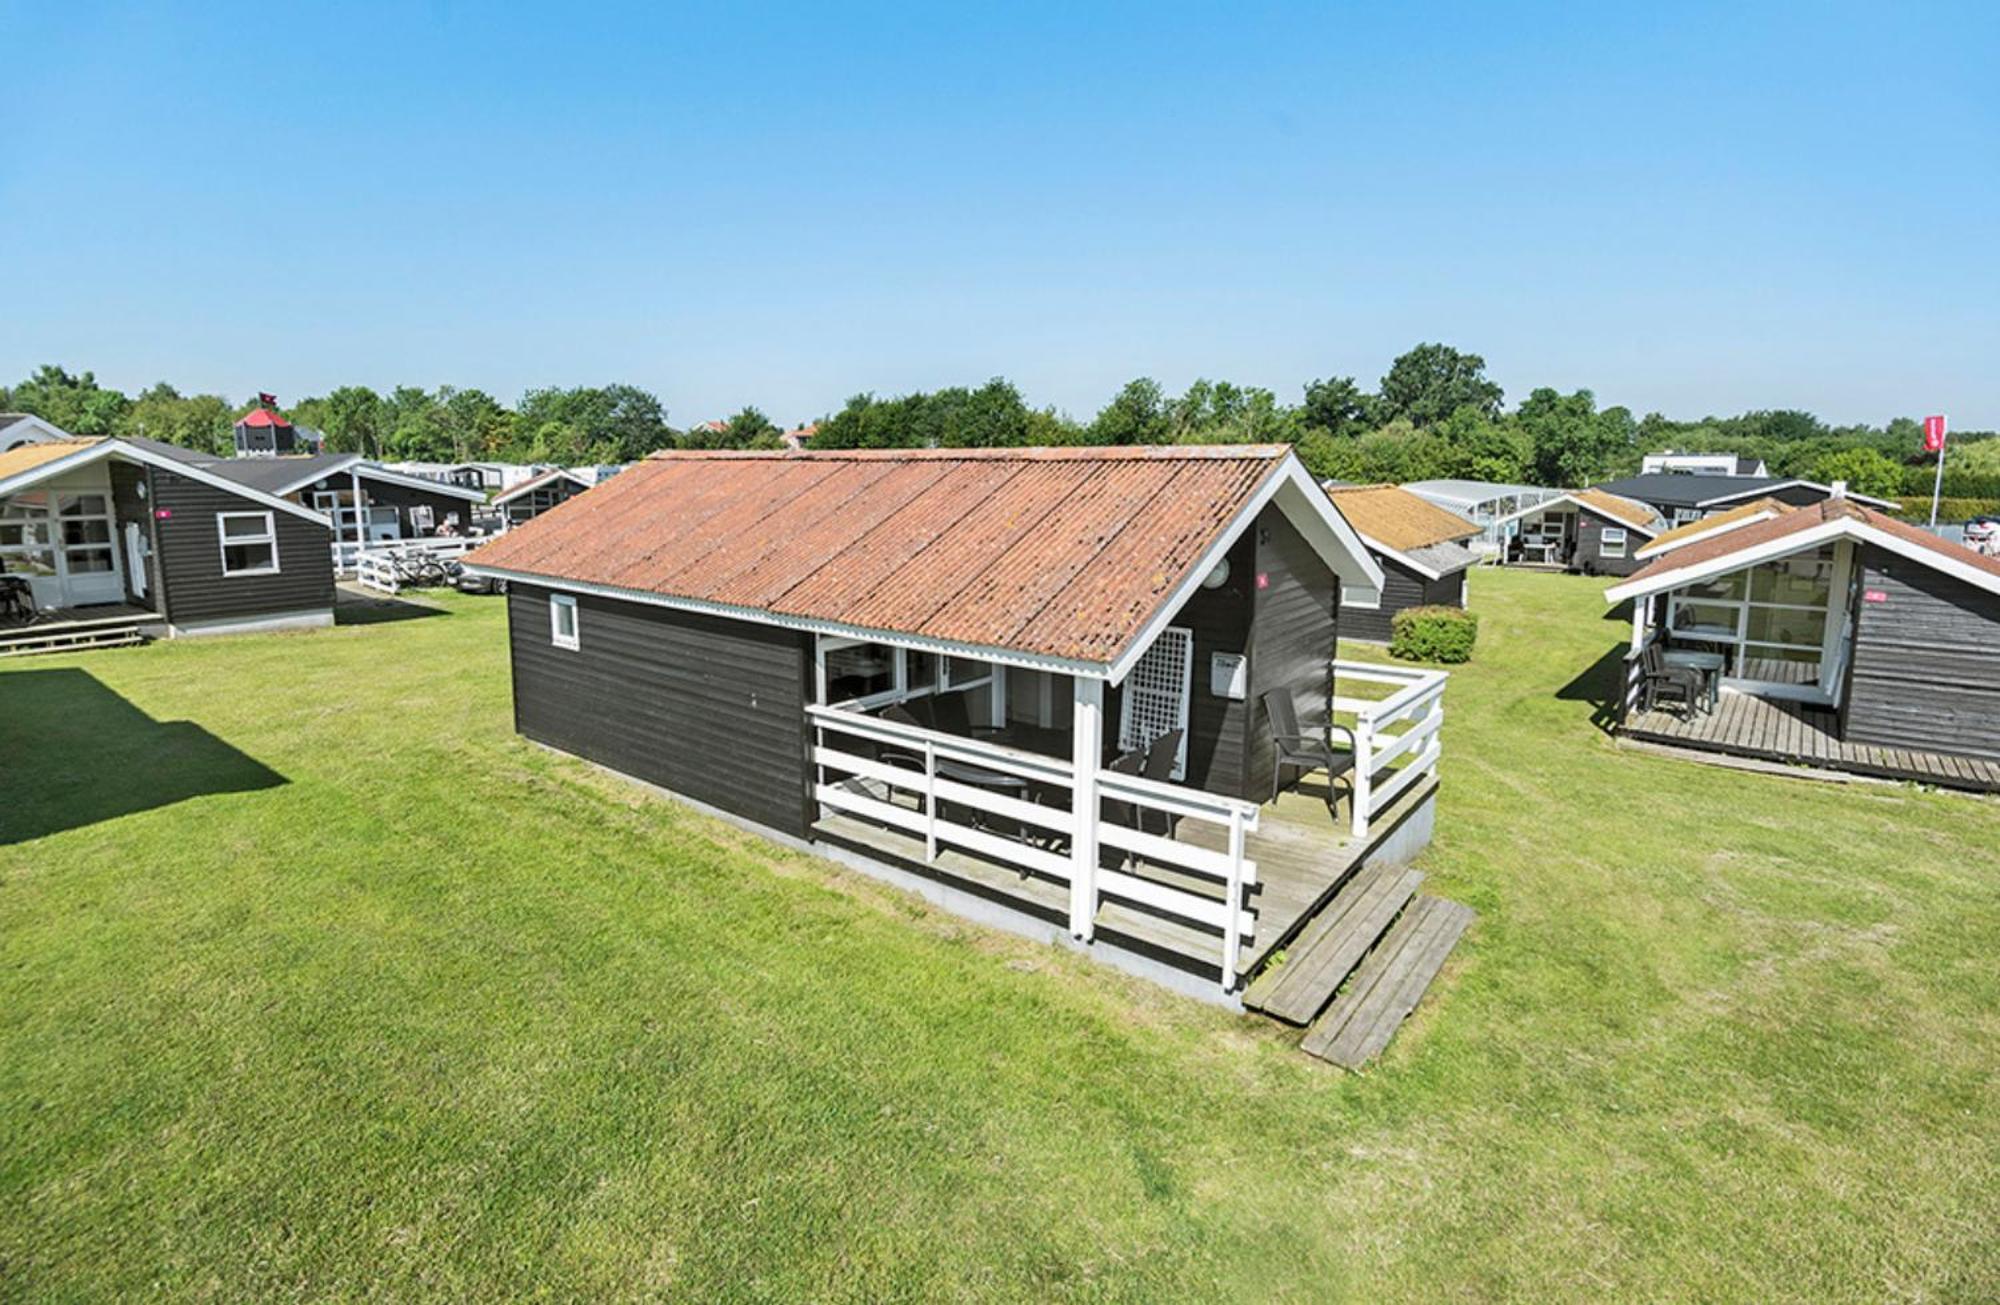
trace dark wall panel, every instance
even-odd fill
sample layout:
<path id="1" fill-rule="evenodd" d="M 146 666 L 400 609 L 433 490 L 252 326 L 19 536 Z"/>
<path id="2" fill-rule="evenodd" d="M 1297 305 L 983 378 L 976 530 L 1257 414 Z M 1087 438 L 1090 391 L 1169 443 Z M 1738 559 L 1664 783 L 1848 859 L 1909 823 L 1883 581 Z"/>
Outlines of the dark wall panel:
<path id="1" fill-rule="evenodd" d="M 1859 743 L 2000 759 L 2000 597 L 1873 546 L 1862 549 L 1860 560 L 1863 600 L 1859 603 L 1845 718 L 1846 739 Z M 1881 595 L 1882 602 L 1865 601 L 1870 593 Z"/>
<path id="2" fill-rule="evenodd" d="M 1250 669 L 1250 729 L 1243 796 L 1264 798 L 1269 793 L 1275 761 L 1269 718 L 1261 703 L 1262 695 L 1277 688 L 1291 692 L 1301 724 L 1309 730 L 1326 720 L 1332 683 L 1331 664 L 1340 620 L 1339 579 L 1278 509 L 1267 507 L 1257 523 L 1258 569 L 1263 585 L 1256 590 Z"/>
<path id="3" fill-rule="evenodd" d="M 552 642 L 548 589 L 515 583 L 507 598 L 517 729 L 530 738 L 784 832 L 804 837 L 809 825 L 808 732 L 804 713 L 812 675 L 808 636 L 799 632 L 587 595 L 578 595 L 578 650 L 559 648 Z"/>
<path id="4" fill-rule="evenodd" d="M 250 618 L 329 609 L 335 600 L 329 528 L 283 511 L 271 509 L 278 542 L 280 572 L 270 575 L 225 577 L 222 573 L 218 513 L 267 510 L 257 502 L 158 468 L 152 475 L 156 561 L 164 578 L 168 621 L 178 624 Z"/>
<path id="5" fill-rule="evenodd" d="M 125 573 L 126 596 L 129 603 L 146 604 L 156 601 L 157 580 L 155 560 L 149 556 L 145 566 L 143 596 L 135 583 L 129 553 L 124 542 L 127 524 L 135 524 L 150 541 L 152 528 L 151 512 L 145 489 L 146 471 L 142 466 L 113 460 L 109 465 L 114 512 L 117 551 L 121 568 Z"/>

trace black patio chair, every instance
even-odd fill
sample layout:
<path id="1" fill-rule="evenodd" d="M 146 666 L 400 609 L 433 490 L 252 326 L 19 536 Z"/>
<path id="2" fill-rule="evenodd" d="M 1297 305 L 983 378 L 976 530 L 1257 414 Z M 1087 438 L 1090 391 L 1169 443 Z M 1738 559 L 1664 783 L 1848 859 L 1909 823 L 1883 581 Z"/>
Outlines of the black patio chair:
<path id="1" fill-rule="evenodd" d="M 1172 729 L 1155 738 L 1147 748 L 1141 774 L 1143 778 L 1162 783 L 1170 783 L 1173 779 L 1173 771 L 1178 760 L 1183 731 L 1179 729 Z M 1179 818 L 1172 813 L 1144 807 L 1139 813 L 1140 827 L 1146 832 L 1157 832 L 1167 837 L 1173 837 Z M 1157 830 L 1153 827 L 1156 823 L 1160 826 Z"/>
<path id="2" fill-rule="evenodd" d="M 26 578 L 6 573 L 4 558 L 0 558 L 0 621 L 9 624 L 23 624 L 32 623 L 38 614 L 35 607 L 31 588 Z"/>
<path id="3" fill-rule="evenodd" d="M 1650 643 L 1642 650 L 1640 668 L 1641 672 L 1640 697 L 1642 708 L 1649 711 L 1655 709 L 1663 699 L 1678 701 L 1682 705 L 1681 718 L 1689 719 L 1704 706 L 1708 698 L 1704 673 L 1694 667 L 1668 665 L 1659 643 Z"/>
<path id="4" fill-rule="evenodd" d="M 1105 798 L 1100 813 L 1103 821 L 1126 828 L 1143 830 L 1140 809 L 1133 803 L 1118 798 Z M 1143 778 L 1147 757 L 1145 752 L 1134 750 L 1120 755 L 1104 768 L 1109 773 Z M 1121 870 L 1135 855 L 1120 848 L 1100 846 L 1100 861 L 1106 869 Z"/>
<path id="5" fill-rule="evenodd" d="M 1329 722 L 1328 731 L 1339 729 L 1349 734 L 1350 748 L 1346 753 L 1335 752 L 1328 736 L 1309 736 L 1301 728 L 1291 694 L 1284 690 L 1274 690 L 1263 695 L 1262 700 L 1271 724 L 1276 751 L 1270 800 L 1275 801 L 1283 787 L 1284 770 L 1288 767 L 1299 769 L 1301 776 L 1323 768 L 1328 774 L 1327 806 L 1334 806 L 1333 781 L 1353 768 L 1358 748 L 1351 729 Z"/>

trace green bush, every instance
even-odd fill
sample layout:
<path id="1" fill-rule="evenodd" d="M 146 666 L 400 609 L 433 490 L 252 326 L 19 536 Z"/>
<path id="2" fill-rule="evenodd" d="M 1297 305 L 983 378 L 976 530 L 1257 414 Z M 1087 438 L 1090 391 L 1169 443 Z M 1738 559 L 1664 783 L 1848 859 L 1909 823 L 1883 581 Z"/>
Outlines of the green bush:
<path id="1" fill-rule="evenodd" d="M 1399 611 L 1392 616 L 1389 650 L 1393 656 L 1406 660 L 1450 664 L 1470 661 L 1477 634 L 1478 620 L 1472 613 L 1459 608 L 1443 606 L 1420 606 Z"/>

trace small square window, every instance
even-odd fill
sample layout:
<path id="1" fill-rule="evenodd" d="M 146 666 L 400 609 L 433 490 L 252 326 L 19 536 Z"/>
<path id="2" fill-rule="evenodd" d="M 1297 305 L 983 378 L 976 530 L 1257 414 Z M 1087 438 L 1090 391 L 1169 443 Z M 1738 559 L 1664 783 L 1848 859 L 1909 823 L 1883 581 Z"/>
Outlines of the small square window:
<path id="1" fill-rule="evenodd" d="M 576 600 L 572 595 L 556 594 L 550 597 L 551 638 L 555 646 L 570 650 L 577 650 L 580 646 Z"/>
<path id="2" fill-rule="evenodd" d="M 252 576 L 277 573 L 280 569 L 273 516 L 271 512 L 225 512 L 217 515 L 222 574 L 226 577 Z"/>
<path id="3" fill-rule="evenodd" d="M 1621 528 L 1605 528 L 1600 535 L 1600 556 L 1609 559 L 1621 559 L 1627 556 L 1628 539 L 1627 531 Z"/>

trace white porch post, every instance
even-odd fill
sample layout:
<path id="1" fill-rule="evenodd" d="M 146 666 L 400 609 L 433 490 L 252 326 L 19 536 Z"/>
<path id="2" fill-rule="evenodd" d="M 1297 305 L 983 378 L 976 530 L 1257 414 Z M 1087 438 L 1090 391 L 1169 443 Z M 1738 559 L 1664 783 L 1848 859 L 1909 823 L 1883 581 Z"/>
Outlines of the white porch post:
<path id="1" fill-rule="evenodd" d="M 1097 775 L 1101 763 L 1103 682 L 1095 678 L 1078 675 L 1072 677 L 1073 689 L 1072 807 L 1073 821 L 1070 918 L 1071 933 L 1086 942 L 1092 937 L 1097 899 L 1096 881 L 1099 857 L 1098 836 L 1099 805 Z"/>
<path id="2" fill-rule="evenodd" d="M 1372 774 L 1374 742 L 1374 724 L 1364 710 L 1357 720 L 1354 729 L 1356 748 L 1351 784 L 1352 790 L 1351 833 L 1355 839 L 1364 838 L 1368 831 L 1372 798 Z"/>
<path id="3" fill-rule="evenodd" d="M 1007 684 L 1009 673 L 1007 666 L 995 662 L 992 667 L 992 681 L 989 693 L 989 725 L 996 730 L 1005 730 L 1007 722 Z"/>
<path id="4" fill-rule="evenodd" d="M 353 560 L 354 567 L 358 569 L 361 554 L 365 549 L 365 513 L 363 505 L 361 484 L 356 469 L 350 467 L 350 481 L 353 504 L 355 537 L 355 552 Z"/>

